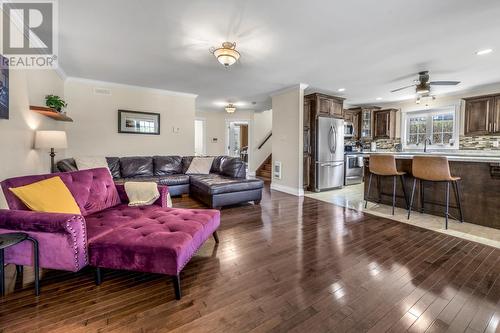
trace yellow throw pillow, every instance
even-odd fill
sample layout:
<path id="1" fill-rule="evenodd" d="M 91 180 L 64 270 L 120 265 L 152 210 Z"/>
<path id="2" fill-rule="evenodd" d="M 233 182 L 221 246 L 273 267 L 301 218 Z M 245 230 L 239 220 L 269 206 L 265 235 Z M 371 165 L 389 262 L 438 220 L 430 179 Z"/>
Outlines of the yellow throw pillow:
<path id="1" fill-rule="evenodd" d="M 13 188 L 9 188 L 27 207 L 33 211 L 54 213 L 81 214 L 81 212 L 74 198 L 69 190 L 59 176 L 51 178 L 20 187 Z"/>

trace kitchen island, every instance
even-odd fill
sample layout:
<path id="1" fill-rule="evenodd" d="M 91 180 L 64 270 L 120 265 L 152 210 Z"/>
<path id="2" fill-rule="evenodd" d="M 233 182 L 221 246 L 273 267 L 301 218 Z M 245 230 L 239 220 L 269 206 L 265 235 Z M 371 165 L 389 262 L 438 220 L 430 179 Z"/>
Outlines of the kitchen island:
<path id="1" fill-rule="evenodd" d="M 448 156 L 451 174 L 462 178 L 460 183 L 462 208 L 465 222 L 500 229 L 500 156 L 489 155 L 463 154 L 425 153 L 425 155 L 439 155 Z M 444 217 L 446 183 L 438 183 L 424 182 L 425 206 L 425 213 Z M 367 195 L 368 189 L 368 180 L 364 185 L 364 197 L 369 201 L 392 205 L 392 196 L 393 182 L 392 177 L 378 177 L 374 176 L 369 196 Z M 412 167 L 412 159 L 414 155 L 423 155 L 423 153 L 384 153 L 395 155 L 398 170 L 406 172 L 405 184 L 409 198 L 413 186 Z M 406 208 L 403 191 L 398 183 L 396 195 L 396 207 Z M 459 216 L 454 192 L 450 190 L 450 214 L 455 217 Z M 421 206 L 418 182 L 417 184 L 413 205 L 413 211 L 419 211 Z M 365 181 L 369 176 L 369 162 L 370 154 L 380 154 L 376 153 L 366 153 L 365 158 Z"/>

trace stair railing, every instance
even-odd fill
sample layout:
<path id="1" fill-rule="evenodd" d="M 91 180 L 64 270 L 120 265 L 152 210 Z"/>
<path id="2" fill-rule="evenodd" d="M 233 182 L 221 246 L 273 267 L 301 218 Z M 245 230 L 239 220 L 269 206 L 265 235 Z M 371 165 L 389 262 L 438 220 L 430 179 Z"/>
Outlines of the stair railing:
<path id="1" fill-rule="evenodd" d="M 271 137 L 272 135 L 272 130 L 266 137 L 260 145 L 258 146 L 258 150 L 260 150 L 264 145 Z"/>

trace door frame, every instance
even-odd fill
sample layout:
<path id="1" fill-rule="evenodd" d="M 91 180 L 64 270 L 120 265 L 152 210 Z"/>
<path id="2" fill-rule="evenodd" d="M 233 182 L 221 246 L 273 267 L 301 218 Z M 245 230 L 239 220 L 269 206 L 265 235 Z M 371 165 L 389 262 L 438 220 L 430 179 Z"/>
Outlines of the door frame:
<path id="1" fill-rule="evenodd" d="M 229 128 L 231 123 L 240 123 L 248 125 L 248 163 L 247 168 L 249 168 L 252 162 L 253 152 L 254 147 L 253 146 L 253 120 L 246 118 L 225 118 L 225 145 L 224 150 L 226 155 L 229 155 Z"/>

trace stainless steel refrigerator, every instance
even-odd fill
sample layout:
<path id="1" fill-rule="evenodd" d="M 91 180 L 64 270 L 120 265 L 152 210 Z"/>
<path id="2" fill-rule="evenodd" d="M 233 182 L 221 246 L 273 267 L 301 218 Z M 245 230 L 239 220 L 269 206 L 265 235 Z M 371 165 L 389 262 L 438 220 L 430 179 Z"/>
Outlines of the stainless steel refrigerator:
<path id="1" fill-rule="evenodd" d="M 315 191 L 319 192 L 324 190 L 342 187 L 344 180 L 344 120 L 335 118 L 325 117 L 318 117 L 317 121 L 316 142 L 316 149 L 315 164 L 316 172 Z"/>

